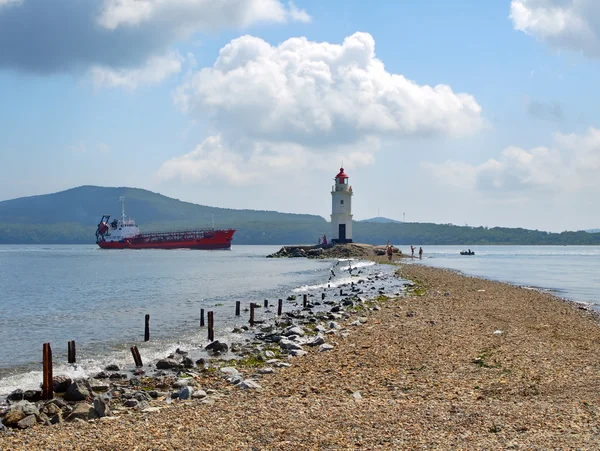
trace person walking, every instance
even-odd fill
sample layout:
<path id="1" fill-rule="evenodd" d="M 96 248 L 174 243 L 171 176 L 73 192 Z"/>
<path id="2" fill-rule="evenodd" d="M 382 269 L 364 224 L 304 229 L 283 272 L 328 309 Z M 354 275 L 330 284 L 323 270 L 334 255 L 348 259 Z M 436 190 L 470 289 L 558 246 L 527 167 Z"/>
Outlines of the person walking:
<path id="1" fill-rule="evenodd" d="M 423 251 L 422 247 L 420 247 L 419 250 L 419 259 L 422 259 Z"/>
<path id="2" fill-rule="evenodd" d="M 415 250 L 414 246 L 411 245 L 410 247 L 411 249 L 411 258 L 414 258 L 414 250 Z"/>

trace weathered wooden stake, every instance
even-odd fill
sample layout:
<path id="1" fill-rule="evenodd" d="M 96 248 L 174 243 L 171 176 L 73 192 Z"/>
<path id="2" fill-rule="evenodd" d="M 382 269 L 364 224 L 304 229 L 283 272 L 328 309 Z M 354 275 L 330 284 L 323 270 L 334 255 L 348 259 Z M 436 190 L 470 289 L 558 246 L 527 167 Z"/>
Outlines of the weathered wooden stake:
<path id="1" fill-rule="evenodd" d="M 42 394 L 44 399 L 48 400 L 53 398 L 53 378 L 52 357 L 52 353 L 50 343 L 43 343 L 43 371 Z"/>
<path id="2" fill-rule="evenodd" d="M 255 308 L 255 304 L 252 302 L 250 305 L 250 317 L 249 324 L 250 322 L 250 327 L 253 327 L 254 325 L 254 318 Z"/>
<path id="3" fill-rule="evenodd" d="M 73 340 L 68 342 L 68 364 L 72 364 L 76 363 L 76 350 L 75 341 Z"/>
<path id="4" fill-rule="evenodd" d="M 131 350 L 132 354 L 136 367 L 138 367 L 138 368 L 143 366 L 143 363 L 138 349 L 135 345 L 131 347 Z"/>
<path id="5" fill-rule="evenodd" d="M 205 320 L 204 309 L 201 309 L 200 312 L 200 327 L 204 327 L 205 325 Z"/>
<path id="6" fill-rule="evenodd" d="M 269 307 L 269 303 L 268 299 L 265 299 L 264 302 L 264 308 L 268 308 Z"/>
<path id="7" fill-rule="evenodd" d="M 150 315 L 146 313 L 145 318 L 145 327 L 144 340 L 145 342 L 149 341 L 150 337 L 149 324 L 150 319 Z"/>
<path id="8" fill-rule="evenodd" d="M 307 294 L 304 294 L 303 297 L 303 307 L 306 308 L 307 306 Z"/>
<path id="9" fill-rule="evenodd" d="M 344 289 L 340 288 L 340 296 L 343 295 L 343 290 Z"/>
<path id="10" fill-rule="evenodd" d="M 208 340 L 212 342 L 213 340 L 214 342 L 214 314 L 211 310 L 207 313 L 208 317 Z"/>
<path id="11" fill-rule="evenodd" d="M 241 301 L 236 301 L 235 316 L 240 316 L 240 307 Z"/>
<path id="12" fill-rule="evenodd" d="M 280 299 L 278 301 L 278 316 L 281 316 L 282 314 L 283 301 L 284 300 Z"/>

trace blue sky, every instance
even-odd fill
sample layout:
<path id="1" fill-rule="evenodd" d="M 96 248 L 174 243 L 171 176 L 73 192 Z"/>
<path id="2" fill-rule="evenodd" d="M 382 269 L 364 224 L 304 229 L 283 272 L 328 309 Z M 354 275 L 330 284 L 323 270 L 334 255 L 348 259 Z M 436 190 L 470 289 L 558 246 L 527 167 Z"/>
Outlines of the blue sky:
<path id="1" fill-rule="evenodd" d="M 532 228 L 557 231 L 600 227 L 600 213 L 596 200 L 600 191 L 600 118 L 597 82 L 600 78 L 600 7 L 594 0 L 402 1 L 397 2 L 240 0 L 104 0 L 92 3 L 75 0 L 0 0 L 0 200 L 58 191 L 85 184 L 141 187 L 180 199 L 207 205 L 329 215 L 331 181 L 343 162 L 354 190 L 353 212 L 357 220 L 379 215 L 410 221 Z"/>

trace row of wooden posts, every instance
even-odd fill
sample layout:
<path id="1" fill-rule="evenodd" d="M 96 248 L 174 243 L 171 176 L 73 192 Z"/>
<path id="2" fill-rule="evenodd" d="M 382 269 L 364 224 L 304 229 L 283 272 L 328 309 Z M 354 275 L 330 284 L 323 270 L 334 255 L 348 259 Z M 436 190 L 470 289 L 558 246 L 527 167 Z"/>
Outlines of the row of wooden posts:
<path id="1" fill-rule="evenodd" d="M 43 371 L 42 394 L 44 399 L 53 399 L 53 376 L 52 353 L 50 343 L 43 343 Z M 214 311 L 207 311 L 208 327 L 208 341 L 214 341 Z M 72 364 L 76 363 L 76 349 L 75 340 L 67 342 L 68 352 L 68 363 Z M 130 348 L 136 367 L 142 367 L 143 363 L 138 349 L 135 345 Z M 150 341 L 150 315 L 146 313 L 145 320 L 144 342 Z M 250 316 L 249 323 L 252 328 L 255 324 L 255 308 L 258 304 L 250 303 Z M 200 327 L 205 327 L 204 309 L 200 309 Z M 235 312 L 235 316 L 240 316 L 241 301 L 236 301 Z M 279 298 L 277 315 L 282 316 L 283 300 Z M 303 307 L 306 308 L 308 304 L 307 295 L 303 294 Z M 269 308 L 268 300 L 264 300 L 264 307 Z M 325 293 L 322 293 L 321 300 L 325 299 Z"/>

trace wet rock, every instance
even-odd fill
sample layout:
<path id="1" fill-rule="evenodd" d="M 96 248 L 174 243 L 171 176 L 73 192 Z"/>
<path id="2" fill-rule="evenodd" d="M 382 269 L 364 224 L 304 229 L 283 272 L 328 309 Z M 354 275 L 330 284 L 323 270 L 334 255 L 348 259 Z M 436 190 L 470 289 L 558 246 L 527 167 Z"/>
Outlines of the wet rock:
<path id="1" fill-rule="evenodd" d="M 91 388 L 88 382 L 84 380 L 74 380 L 69 386 L 64 394 L 63 398 L 68 401 L 84 401 L 88 399 L 91 400 L 94 396 L 92 392 Z"/>
<path id="2" fill-rule="evenodd" d="M 139 401 L 135 399 L 128 399 L 122 404 L 126 407 L 137 407 L 139 403 Z"/>
<path id="3" fill-rule="evenodd" d="M 109 376 L 109 379 L 113 380 L 122 379 L 127 379 L 127 375 L 126 374 L 118 373 L 114 373 Z"/>
<path id="4" fill-rule="evenodd" d="M 182 361 L 182 365 L 186 368 L 192 368 L 194 365 L 194 361 L 188 357 L 184 357 Z"/>
<path id="5" fill-rule="evenodd" d="M 145 370 L 141 369 L 142 368 L 138 368 L 133 371 L 133 374 L 137 376 L 141 376 L 146 374 Z"/>
<path id="6" fill-rule="evenodd" d="M 167 369 L 165 370 L 174 369 L 179 369 L 181 365 L 176 361 L 173 359 L 168 359 L 170 358 L 166 359 L 162 359 L 157 362 L 156 367 L 158 369 Z"/>
<path id="7" fill-rule="evenodd" d="M 21 429 L 25 429 L 34 426 L 37 422 L 36 416 L 34 415 L 29 415 L 24 418 L 18 422 L 16 426 Z"/>
<path id="8" fill-rule="evenodd" d="M 222 343 L 217 340 L 211 343 L 204 348 L 206 350 L 210 352 L 212 352 L 216 354 L 225 353 L 229 350 L 227 344 L 223 343 Z"/>
<path id="9" fill-rule="evenodd" d="M 88 382 L 90 387 L 93 392 L 101 392 L 106 391 L 109 389 L 109 385 L 106 383 L 92 378 L 88 380 Z"/>
<path id="10" fill-rule="evenodd" d="M 19 389 L 16 389 L 7 396 L 7 399 L 10 401 L 19 401 L 23 400 L 23 396 L 24 394 L 23 390 Z"/>
<path id="11" fill-rule="evenodd" d="M 54 392 L 60 393 L 64 393 L 72 383 L 72 379 L 70 377 L 64 376 L 59 376 L 61 375 L 53 377 L 53 386 Z"/>
<path id="12" fill-rule="evenodd" d="M 304 330 L 300 327 L 296 326 L 294 326 L 287 329 L 285 335 L 289 336 L 292 335 L 300 336 L 304 336 L 305 334 Z"/>
<path id="13" fill-rule="evenodd" d="M 190 399 L 192 395 L 192 390 L 190 387 L 186 386 L 182 387 L 181 387 L 178 393 L 179 395 L 179 399 L 184 400 Z"/>
<path id="14" fill-rule="evenodd" d="M 71 413 L 66 417 L 66 421 L 71 422 L 71 421 L 80 420 L 86 421 L 95 417 L 95 412 L 93 408 L 90 404 L 82 402 L 77 404 Z"/>
<path id="15" fill-rule="evenodd" d="M 120 367 L 116 364 L 111 364 L 105 367 L 105 371 L 113 372 L 117 372 L 120 371 Z"/>
<path id="16" fill-rule="evenodd" d="M 93 377 L 96 379 L 105 379 L 109 378 L 109 374 L 103 371 L 102 371 L 98 373 Z"/>
<path id="17" fill-rule="evenodd" d="M 201 358 L 199 359 L 195 362 L 197 366 L 198 365 L 204 365 L 206 363 L 205 359 Z"/>

